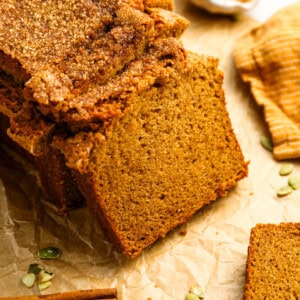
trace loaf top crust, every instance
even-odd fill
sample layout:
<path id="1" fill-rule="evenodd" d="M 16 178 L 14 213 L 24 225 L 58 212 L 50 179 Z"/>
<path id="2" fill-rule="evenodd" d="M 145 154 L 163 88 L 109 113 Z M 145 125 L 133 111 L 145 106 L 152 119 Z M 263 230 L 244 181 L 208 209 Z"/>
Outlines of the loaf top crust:
<path id="1" fill-rule="evenodd" d="M 33 106 L 43 115 L 55 121 L 83 127 L 95 121 L 105 120 L 118 114 L 124 104 L 120 99 L 116 100 L 115 94 L 126 87 L 113 85 L 108 82 L 116 75 L 123 72 L 130 63 L 140 58 L 147 49 L 155 41 L 160 38 L 180 36 L 188 24 L 186 20 L 172 12 L 165 10 L 173 8 L 170 1 L 140 1 L 120 1 L 112 0 L 100 1 L 92 0 L 64 1 L 48 0 L 4 1 L 0 0 L 0 53 L 1 67 L 3 71 L 14 76 L 14 80 L 24 85 L 24 101 Z"/>

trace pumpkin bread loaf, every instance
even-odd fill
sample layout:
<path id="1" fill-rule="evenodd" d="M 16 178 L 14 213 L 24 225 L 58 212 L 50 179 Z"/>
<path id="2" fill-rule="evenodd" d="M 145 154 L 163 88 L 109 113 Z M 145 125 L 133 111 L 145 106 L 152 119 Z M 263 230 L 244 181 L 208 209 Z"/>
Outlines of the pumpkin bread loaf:
<path id="1" fill-rule="evenodd" d="M 300 248 L 300 223 L 282 223 L 280 224 L 257 224 L 251 231 L 248 253 L 246 272 L 246 281 L 244 293 L 244 300 L 274 299 L 300 299 L 300 262 L 299 258 Z"/>
<path id="2" fill-rule="evenodd" d="M 159 1 L 155 0 L 141 1 L 67 1 L 62 3 L 55 1 L 26 0 L 21 2 L 17 1 L 0 1 L 0 104 L 2 140 L 9 143 L 18 152 L 34 163 L 39 172 L 39 180 L 44 190 L 61 211 L 82 205 L 82 197 L 69 171 L 65 166 L 63 156 L 50 146 L 50 142 L 55 132 L 60 131 L 76 132 L 90 127 L 94 129 L 121 112 L 125 103 L 116 95 L 107 95 L 102 83 L 107 82 L 116 73 L 120 73 L 126 65 L 142 56 L 148 46 L 159 37 L 179 37 L 189 24 L 185 19 L 171 11 L 174 7 L 172 1 Z M 77 115 L 77 121 L 72 117 Z"/>
<path id="3" fill-rule="evenodd" d="M 193 54 L 186 51 L 178 39 L 188 24 L 184 19 L 169 11 L 172 7 L 171 1 L 69 1 L 61 8 L 61 4 L 53 0 L 46 1 L 53 9 L 47 13 L 41 0 L 12 1 L 8 3 L 0 0 L 0 29 L 0 56 L 2 60 L 0 112 L 9 118 L 8 136 L 32 155 L 42 158 L 47 155 L 51 164 L 57 154 L 63 168 L 68 170 L 66 177 L 60 183 L 64 185 L 70 178 L 74 179 L 80 192 L 85 198 L 92 212 L 97 215 L 108 237 L 119 250 L 129 256 L 134 257 L 178 225 L 186 221 L 201 208 L 227 193 L 242 178 L 247 175 L 247 166 L 231 125 L 222 88 L 223 75 L 218 69 L 218 59 Z M 58 171 L 49 168 L 50 175 Z M 7 30 L 13 24 L 12 31 Z"/>

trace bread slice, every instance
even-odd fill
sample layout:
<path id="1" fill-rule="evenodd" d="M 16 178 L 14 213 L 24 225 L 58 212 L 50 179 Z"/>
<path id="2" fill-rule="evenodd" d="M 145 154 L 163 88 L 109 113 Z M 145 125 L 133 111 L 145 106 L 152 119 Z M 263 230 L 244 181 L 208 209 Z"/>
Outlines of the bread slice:
<path id="1" fill-rule="evenodd" d="M 292 223 L 273 224 L 257 224 L 251 231 L 248 253 L 246 273 L 246 282 L 244 292 L 244 300 L 273 299 L 300 299 L 300 261 L 299 257 L 300 249 L 300 223 Z"/>
<path id="2" fill-rule="evenodd" d="M 150 67 L 147 74 L 138 77 L 141 81 L 147 77 L 153 76 L 153 83 L 132 98 L 123 116 L 115 121 L 105 132 L 86 133 L 74 138 L 56 139 L 55 144 L 64 153 L 67 165 L 75 171 L 80 189 L 93 212 L 97 215 L 108 237 L 119 250 L 132 257 L 139 255 L 143 250 L 177 226 L 185 222 L 200 209 L 228 192 L 235 185 L 237 181 L 247 175 L 247 166 L 233 131 L 227 111 L 222 88 L 223 75 L 218 69 L 218 63 L 216 59 L 193 54 L 182 52 L 173 45 L 167 55 L 163 56 Z M 160 56 L 156 53 L 155 58 Z"/>

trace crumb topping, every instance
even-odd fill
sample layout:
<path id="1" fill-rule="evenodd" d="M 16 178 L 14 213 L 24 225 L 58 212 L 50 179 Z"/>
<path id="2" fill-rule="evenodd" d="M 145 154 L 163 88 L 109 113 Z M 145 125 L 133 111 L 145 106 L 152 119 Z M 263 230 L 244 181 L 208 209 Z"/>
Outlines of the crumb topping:
<path id="1" fill-rule="evenodd" d="M 154 27 L 152 19 L 146 14 L 122 1 L 83 1 L 35 0 L 20 1 L 11 0 L 9 1 L 0 1 L 0 49 L 7 55 L 20 62 L 23 68 L 31 75 L 31 79 L 27 82 L 25 93 L 27 100 L 54 107 L 63 111 L 68 108 L 67 101 L 85 93 L 91 84 L 101 85 L 132 61 L 142 54 L 147 44 L 153 36 Z"/>
<path id="2" fill-rule="evenodd" d="M 88 129 L 97 130 L 104 124 L 109 124 L 109 120 L 120 116 L 125 110 L 131 98 L 142 90 L 167 79 L 168 73 L 163 70 L 175 64 L 179 67 L 184 60 L 185 53 L 178 39 L 189 23 L 183 18 L 165 9 L 172 9 L 171 1 L 151 0 L 147 1 L 139 0 L 71 0 L 67 1 L 53 0 L 0 0 L 0 68 L 13 77 L 12 81 L 18 82 L 20 96 L 17 102 L 13 104 L 14 114 L 18 113 L 18 120 L 32 120 L 37 116 L 44 118 L 46 122 L 63 126 L 74 133 Z M 7 107 L 11 97 L 7 97 L 0 101 L 0 109 Z M 24 127 L 20 122 L 20 129 Z"/>

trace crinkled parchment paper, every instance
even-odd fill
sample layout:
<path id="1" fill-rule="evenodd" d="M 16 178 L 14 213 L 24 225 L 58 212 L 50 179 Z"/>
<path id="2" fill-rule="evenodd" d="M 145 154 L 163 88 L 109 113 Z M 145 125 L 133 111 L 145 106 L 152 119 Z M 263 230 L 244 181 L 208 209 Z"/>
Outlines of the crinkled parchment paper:
<path id="1" fill-rule="evenodd" d="M 67 217 L 58 216 L 53 208 L 44 200 L 35 180 L 34 172 L 15 159 L 12 159 L 0 150 L 0 249 L 0 296 L 16 296 L 33 294 L 37 291 L 23 287 L 21 279 L 26 272 L 29 264 L 35 262 L 42 264 L 46 269 L 55 273 L 55 277 L 50 288 L 42 292 L 43 294 L 82 289 L 117 287 L 121 299 L 183 300 L 191 285 L 201 285 L 208 300 L 242 299 L 246 258 L 250 230 L 256 223 L 267 222 L 300 221 L 300 189 L 283 198 L 276 197 L 276 190 L 287 182 L 287 178 L 277 175 L 281 163 L 274 161 L 271 153 L 262 148 L 259 142 L 261 134 L 266 133 L 266 127 L 260 110 L 256 107 L 247 87 L 241 81 L 234 67 L 231 52 L 234 41 L 257 22 L 244 15 L 235 20 L 229 17 L 211 16 L 185 1 L 177 0 L 177 11 L 189 19 L 191 24 L 182 39 L 187 48 L 196 52 L 217 56 L 220 60 L 220 67 L 225 73 L 224 89 L 226 93 L 227 103 L 233 126 L 244 153 L 246 159 L 250 160 L 249 176 L 238 183 L 237 187 L 226 196 L 198 213 L 185 225 L 173 231 L 135 260 L 129 260 L 114 251 L 104 237 L 98 223 L 88 212 L 87 207 L 70 212 Z M 37 257 L 37 250 L 48 245 L 61 247 L 63 253 L 60 259 L 51 261 L 40 261 Z M 300 160 L 292 162 L 296 165 L 294 172 L 300 176 Z"/>

